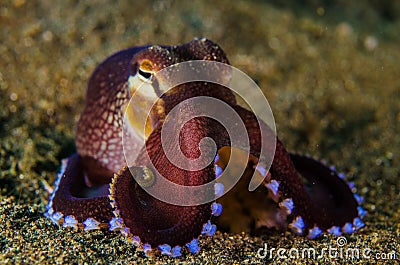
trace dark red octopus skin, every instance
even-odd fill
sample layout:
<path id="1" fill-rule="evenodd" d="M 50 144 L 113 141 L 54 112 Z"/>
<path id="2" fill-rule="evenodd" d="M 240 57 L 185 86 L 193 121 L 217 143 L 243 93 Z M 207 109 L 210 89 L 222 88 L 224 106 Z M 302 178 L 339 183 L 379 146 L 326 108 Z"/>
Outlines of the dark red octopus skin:
<path id="1" fill-rule="evenodd" d="M 148 194 L 137 184 L 125 164 L 121 138 L 124 108 L 129 100 L 127 80 L 137 68 L 137 64 L 146 59 L 154 63 L 160 70 L 176 63 L 192 60 L 213 60 L 229 64 L 228 60 L 220 47 L 211 41 L 204 39 L 197 39 L 179 46 L 147 46 L 135 47 L 115 53 L 98 66 L 90 78 L 86 95 L 86 103 L 77 127 L 76 136 L 77 153 L 68 158 L 56 182 L 54 191 L 47 207 L 46 215 L 55 222 L 64 226 L 82 226 L 88 229 L 94 229 L 107 224 L 111 230 L 120 229 L 132 241 L 146 251 L 152 246 L 160 249 L 163 254 L 180 256 L 180 247 L 171 252 L 170 247 L 188 245 L 190 252 L 198 252 L 197 239 L 212 216 L 211 203 L 195 206 L 177 206 L 162 202 Z M 360 200 L 358 195 L 354 195 L 348 185 L 337 171 L 309 157 L 288 153 L 279 139 L 276 140 L 275 152 L 269 174 L 264 177 L 267 184 L 278 183 L 276 200 L 280 208 L 288 210 L 283 227 L 312 238 L 318 237 L 323 230 L 333 234 L 350 233 L 363 226 L 361 219 L 366 212 L 359 205 Z M 187 99 L 196 96 L 209 96 L 222 100 L 231 106 L 239 115 L 246 127 L 250 140 L 250 152 L 253 157 L 258 158 L 261 150 L 261 130 L 268 135 L 275 137 L 271 129 L 251 112 L 237 105 L 234 94 L 228 89 L 219 85 L 194 82 L 176 87 L 170 92 L 160 96 L 166 116 L 175 105 Z M 216 174 L 213 163 L 201 170 L 192 172 L 175 167 L 164 155 L 172 150 L 162 150 L 160 131 L 163 124 L 163 117 L 160 117 L 136 161 L 137 169 L 151 164 L 145 155 L 146 151 L 157 170 L 169 180 L 182 185 L 194 186 L 204 184 L 215 179 Z M 181 151 L 189 158 L 195 158 L 199 155 L 198 144 L 203 137 L 212 137 L 219 148 L 230 145 L 229 138 L 224 128 L 211 119 L 199 117 L 185 124 L 181 132 Z M 257 188 L 268 197 L 268 189 L 274 191 L 270 184 Z M 93 226 L 87 222 L 88 218 L 99 222 Z M 183 109 L 182 113 L 188 114 L 191 109 Z M 292 199 L 292 206 L 285 204 Z"/>

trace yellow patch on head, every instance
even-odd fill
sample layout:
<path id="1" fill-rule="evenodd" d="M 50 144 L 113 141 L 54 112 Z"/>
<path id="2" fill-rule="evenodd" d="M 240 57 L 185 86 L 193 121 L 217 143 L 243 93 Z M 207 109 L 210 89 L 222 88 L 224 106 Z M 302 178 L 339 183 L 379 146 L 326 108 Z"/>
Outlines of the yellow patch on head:
<path id="1" fill-rule="evenodd" d="M 147 72 L 154 72 L 153 67 L 153 65 L 150 60 L 149 60 L 146 59 L 142 61 L 139 67 L 140 70 Z"/>

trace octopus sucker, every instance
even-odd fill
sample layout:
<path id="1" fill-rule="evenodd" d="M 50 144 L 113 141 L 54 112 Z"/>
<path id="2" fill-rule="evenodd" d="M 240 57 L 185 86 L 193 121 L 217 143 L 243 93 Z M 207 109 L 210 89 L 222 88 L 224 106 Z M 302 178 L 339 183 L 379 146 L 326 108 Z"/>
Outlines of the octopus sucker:
<path id="1" fill-rule="evenodd" d="M 229 61 L 223 50 L 215 43 L 205 38 L 200 38 L 181 45 L 168 46 L 154 45 L 133 47 L 116 53 L 100 64 L 89 79 L 84 108 L 77 126 L 75 139 L 77 153 L 63 160 L 47 205 L 45 216 L 61 227 L 88 231 L 100 229 L 119 231 L 134 246 L 149 256 L 154 252 L 173 257 L 179 257 L 186 252 L 195 253 L 200 252 L 199 241 L 200 236 L 213 236 L 219 227 L 223 230 L 233 232 L 256 232 L 263 228 L 292 231 L 297 235 L 315 239 L 325 232 L 337 236 L 347 233 L 352 233 L 364 227 L 363 218 L 367 213 L 362 207 L 363 198 L 356 193 L 353 184 L 346 181 L 344 174 L 309 155 L 294 154 L 287 151 L 270 126 L 250 110 L 238 104 L 235 95 L 227 86 L 232 72 L 209 69 L 209 75 L 216 75 L 220 83 L 194 81 L 177 85 L 164 93 L 162 81 L 157 75 L 161 70 L 183 63 L 198 60 L 205 62 L 213 61 L 229 66 Z M 198 97 L 206 97 L 216 100 L 234 110 L 249 138 L 249 151 L 234 145 L 225 127 L 209 117 L 197 117 L 194 105 L 180 104 Z M 166 193 L 160 185 L 160 175 L 173 184 L 192 187 L 200 186 L 215 181 L 211 188 L 204 193 L 194 192 L 188 197 L 181 192 L 168 196 L 188 199 L 187 204 L 181 205 L 166 202 L 148 193 L 147 188 Z M 169 126 L 179 132 L 177 144 L 173 144 L 172 138 L 163 146 L 162 129 Z M 188 160 L 189 169 L 178 166 L 170 160 L 169 154 L 178 155 L 179 150 Z M 234 155 L 245 161 L 246 167 L 240 174 L 228 166 L 230 160 L 234 160 Z M 203 155 L 210 155 L 209 163 L 198 170 L 194 161 Z M 254 191 L 249 192 L 249 184 L 255 179 L 261 183 Z M 214 199 L 201 204 L 191 203 L 209 195 Z M 128 131 L 132 134 L 127 139 L 133 144 L 123 145 L 123 138 Z M 191 115 L 196 116 L 180 127 L 179 122 Z M 239 175 L 239 180 L 232 188 L 229 184 L 232 178 Z M 213 139 L 213 145 L 208 144 L 204 139 Z M 134 97 L 138 98 L 133 105 L 129 101 Z"/>

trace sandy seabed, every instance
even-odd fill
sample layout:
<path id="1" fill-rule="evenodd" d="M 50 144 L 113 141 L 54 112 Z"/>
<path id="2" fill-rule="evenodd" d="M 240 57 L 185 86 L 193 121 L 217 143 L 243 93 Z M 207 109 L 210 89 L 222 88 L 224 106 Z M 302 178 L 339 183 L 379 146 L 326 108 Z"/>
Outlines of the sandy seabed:
<path id="1" fill-rule="evenodd" d="M 230 1 L 120 1 L 36 1 L 14 0 L 0 3 L 0 186 L 0 263 L 56 263 L 60 264 L 131 263 L 255 264 L 259 263 L 306 264 L 397 264 L 400 259 L 400 198 L 399 194 L 400 160 L 400 50 L 399 46 L 400 6 L 396 1 L 335 1 L 329 5 L 319 4 L 320 1 L 303 1 L 302 7 L 291 0 L 281 5 L 279 1 L 239 1 L 234 4 Z M 43 215 L 49 195 L 45 187 L 53 185 L 61 159 L 74 153 L 74 127 L 82 109 L 87 80 L 96 65 L 109 55 L 121 49 L 136 45 L 155 44 L 173 45 L 189 41 L 197 36 L 204 36 L 218 43 L 225 51 L 232 65 L 242 70 L 254 79 L 263 90 L 274 112 L 279 137 L 286 145 L 287 149 L 325 159 L 346 174 L 347 179 L 355 183 L 358 193 L 365 198 L 364 208 L 369 212 L 364 221 L 367 226 L 355 234 L 345 236 L 347 248 L 363 250 L 370 249 L 369 259 L 323 256 L 314 258 L 282 259 L 275 255 L 261 259 L 255 253 L 267 243 L 268 248 L 313 248 L 320 254 L 323 248 L 336 247 L 336 238 L 326 234 L 313 241 L 287 233 L 273 232 L 260 236 L 219 232 L 212 238 L 200 237 L 201 252 L 196 255 L 186 254 L 176 259 L 157 255 L 149 258 L 138 252 L 117 232 L 100 231 L 84 232 L 58 228 Z"/>

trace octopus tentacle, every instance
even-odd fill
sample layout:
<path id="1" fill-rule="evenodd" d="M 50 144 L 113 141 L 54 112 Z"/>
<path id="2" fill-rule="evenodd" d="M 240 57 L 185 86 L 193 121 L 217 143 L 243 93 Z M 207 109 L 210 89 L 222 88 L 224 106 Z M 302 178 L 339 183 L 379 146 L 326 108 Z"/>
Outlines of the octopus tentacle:
<path id="1" fill-rule="evenodd" d="M 163 177 L 176 184 L 187 186 L 196 186 L 208 183 L 216 178 L 216 174 L 213 162 L 203 169 L 194 171 L 182 169 L 175 165 L 167 158 L 166 153 L 172 154 L 178 150 L 174 145 L 162 146 L 161 133 L 164 123 L 160 122 L 146 141 L 146 149 L 141 152 L 135 163 L 135 167 L 126 168 L 119 174 L 114 176 L 110 191 L 116 217 L 124 220 L 124 233 L 137 243 L 141 242 L 140 246 L 148 245 L 161 247 L 165 254 L 173 254 L 165 250 L 167 245 L 171 247 L 182 246 L 188 244 L 189 250 L 197 250 L 193 242 L 202 234 L 214 235 L 216 227 L 211 222 L 211 217 L 221 214 L 222 208 L 218 204 L 211 202 L 194 206 L 179 206 L 166 203 L 150 195 L 139 186 L 131 174 L 145 175 L 153 180 L 149 185 L 156 186 L 159 176 L 155 173 L 155 169 Z M 186 122 L 180 131 L 180 149 L 185 155 L 187 159 L 195 159 L 202 155 L 199 148 L 200 141 L 207 137 L 212 137 L 219 149 L 228 142 L 224 137 L 223 127 L 218 125 L 211 119 L 204 117 L 198 117 Z M 190 115 L 191 106 L 185 105 L 173 120 L 180 121 L 180 116 Z M 205 194 L 193 193 L 192 198 L 206 197 L 211 194 Z M 211 197 L 218 193 L 218 185 L 216 190 L 212 190 Z M 175 122 L 173 126 L 178 128 L 180 122 Z M 165 187 L 159 185 L 161 193 Z M 175 192 L 174 196 L 178 197 L 182 195 Z"/>
<path id="2" fill-rule="evenodd" d="M 310 157 L 293 154 L 287 152 L 280 140 L 276 137 L 276 148 L 271 167 L 268 173 L 265 168 L 258 166 L 255 170 L 265 177 L 264 185 L 269 191 L 270 196 L 286 214 L 283 219 L 272 221 L 271 222 L 281 221 L 285 223 L 279 225 L 284 228 L 291 228 L 296 234 L 308 234 L 309 238 L 314 238 L 320 235 L 323 230 L 338 235 L 342 232 L 347 233 L 363 227 L 361 220 L 365 213 L 357 201 L 358 194 L 353 194 L 347 183 L 340 176 L 333 167 L 329 168 L 321 162 L 315 160 Z M 247 128 L 251 140 L 251 155 L 258 157 L 260 152 L 259 147 L 262 146 L 260 128 L 256 116 L 249 111 L 237 105 L 235 109 L 240 115 Z M 262 131 L 267 134 L 273 134 L 269 127 L 260 120 Z M 277 213 L 282 216 L 282 212 L 277 209 Z M 268 143 L 265 148 L 269 148 Z"/>
<path id="3" fill-rule="evenodd" d="M 206 204 L 198 206 L 179 206 L 173 205 L 157 200 L 143 190 L 137 185 L 131 173 L 133 171 L 143 175 L 143 167 L 135 167 L 130 169 L 126 168 L 114 176 L 110 191 L 110 198 L 113 205 L 115 217 L 123 219 L 123 232 L 130 240 L 143 248 L 145 244 L 156 247 L 166 244 L 172 246 L 181 246 L 186 244 L 197 238 L 201 234 L 204 224 L 210 220 L 211 216 L 211 208 L 210 204 Z M 182 176 L 186 178 L 191 176 Z M 212 175 L 209 171 L 208 175 Z"/>
<path id="4" fill-rule="evenodd" d="M 82 158 L 76 154 L 63 161 L 63 166 L 56 181 L 55 188 L 47 206 L 47 210 L 46 215 L 56 223 L 65 227 L 70 226 L 75 228 L 82 227 L 86 230 L 103 227 L 107 227 L 107 223 L 113 218 L 112 209 L 107 196 L 108 192 L 108 184 L 97 189 L 89 189 L 84 182 L 84 172 L 82 162 Z"/>

